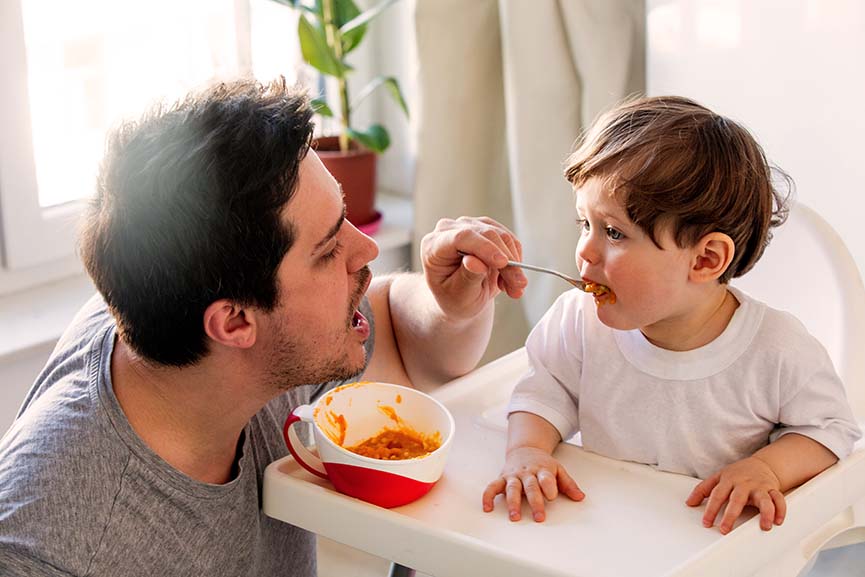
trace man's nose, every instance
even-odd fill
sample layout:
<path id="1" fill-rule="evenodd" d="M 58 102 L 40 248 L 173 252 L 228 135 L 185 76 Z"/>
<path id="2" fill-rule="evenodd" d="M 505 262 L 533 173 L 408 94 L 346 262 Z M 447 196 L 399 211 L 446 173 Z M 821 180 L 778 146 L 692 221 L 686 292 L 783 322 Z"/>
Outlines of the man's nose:
<path id="1" fill-rule="evenodd" d="M 377 257 L 379 253 L 379 248 L 375 240 L 365 234 L 352 225 L 350 227 L 352 253 L 347 260 L 347 265 L 351 274 L 367 265 Z"/>

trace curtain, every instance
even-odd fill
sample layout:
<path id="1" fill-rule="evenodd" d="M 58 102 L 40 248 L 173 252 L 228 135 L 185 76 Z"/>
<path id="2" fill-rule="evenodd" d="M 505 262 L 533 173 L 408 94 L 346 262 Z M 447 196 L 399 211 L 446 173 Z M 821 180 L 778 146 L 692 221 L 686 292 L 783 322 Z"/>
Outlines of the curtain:
<path id="1" fill-rule="evenodd" d="M 576 273 L 574 254 L 577 238 L 573 192 L 563 176 L 563 163 L 578 138 L 598 113 L 625 97 L 645 90 L 644 3 L 638 0 L 416 0 L 415 19 L 419 66 L 419 97 L 418 152 L 415 189 L 415 243 L 443 217 L 487 215 L 510 227 L 522 242 L 525 262 Z M 503 295 L 498 297 L 494 332 L 484 363 L 522 346 L 529 331 L 559 294 L 571 287 L 559 279 L 527 271 L 529 286 L 519 303 Z"/>

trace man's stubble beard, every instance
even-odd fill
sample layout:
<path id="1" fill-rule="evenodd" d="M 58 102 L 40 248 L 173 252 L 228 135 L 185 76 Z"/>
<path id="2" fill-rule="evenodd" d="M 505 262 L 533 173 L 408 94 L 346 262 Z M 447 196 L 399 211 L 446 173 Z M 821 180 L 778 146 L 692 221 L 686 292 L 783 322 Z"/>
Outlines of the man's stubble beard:
<path id="1" fill-rule="evenodd" d="M 268 382 L 273 390 L 283 392 L 298 386 L 336 381 L 344 381 L 359 377 L 366 368 L 368 361 L 365 346 L 363 359 L 358 363 L 350 363 L 348 351 L 343 348 L 341 356 L 337 358 L 326 359 L 323 364 L 317 366 L 311 362 L 311 356 L 300 353 L 304 348 L 290 338 L 281 325 L 275 344 L 271 352 Z M 349 304 L 346 334 L 350 334 L 350 326 L 354 311 L 362 298 L 367 281 L 371 275 L 370 267 L 366 266 L 357 272 L 357 287 Z M 332 348 L 335 343 L 316 343 L 311 349 L 318 350 Z"/>

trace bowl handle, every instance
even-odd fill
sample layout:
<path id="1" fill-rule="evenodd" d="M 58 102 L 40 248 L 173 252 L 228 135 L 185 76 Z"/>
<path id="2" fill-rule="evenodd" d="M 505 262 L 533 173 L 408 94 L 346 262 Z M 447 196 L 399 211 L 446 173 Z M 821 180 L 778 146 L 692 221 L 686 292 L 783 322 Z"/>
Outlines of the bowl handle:
<path id="1" fill-rule="evenodd" d="M 285 422 L 283 432 L 286 445 L 291 454 L 300 465 L 309 472 L 322 478 L 328 479 L 326 471 L 320 459 L 313 454 L 300 440 L 292 425 L 298 422 L 312 422 L 312 407 L 309 405 L 303 405 L 294 409 Z"/>

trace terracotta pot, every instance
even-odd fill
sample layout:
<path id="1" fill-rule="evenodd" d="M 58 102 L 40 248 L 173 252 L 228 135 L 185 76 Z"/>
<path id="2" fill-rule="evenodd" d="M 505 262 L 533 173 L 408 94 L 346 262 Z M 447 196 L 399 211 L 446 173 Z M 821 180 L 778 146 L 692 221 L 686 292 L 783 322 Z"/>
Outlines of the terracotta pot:
<path id="1" fill-rule="evenodd" d="M 338 137 L 333 136 L 314 139 L 313 147 L 327 169 L 342 186 L 347 208 L 347 217 L 354 226 L 366 225 L 378 218 L 379 214 L 375 209 L 376 173 L 376 154 L 352 142 L 350 150 L 346 152 L 339 151 Z"/>

